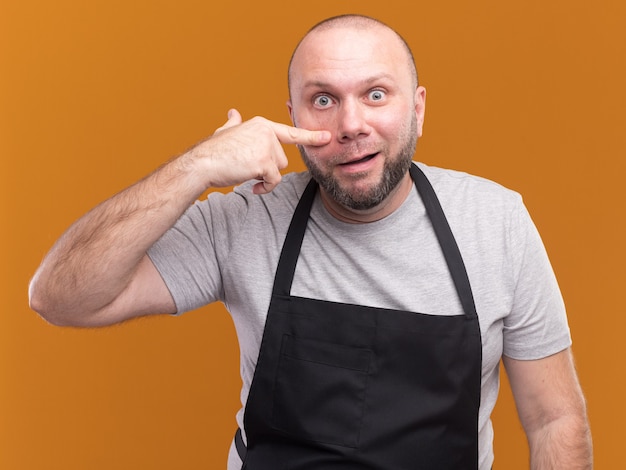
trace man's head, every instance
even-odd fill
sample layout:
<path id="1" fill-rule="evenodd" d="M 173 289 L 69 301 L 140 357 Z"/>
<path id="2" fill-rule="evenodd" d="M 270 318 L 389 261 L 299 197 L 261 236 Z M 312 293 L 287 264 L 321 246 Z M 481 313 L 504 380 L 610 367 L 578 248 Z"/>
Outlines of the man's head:
<path id="1" fill-rule="evenodd" d="M 321 22 L 310 30 L 296 47 L 289 66 L 289 112 L 295 125 L 314 130 L 321 129 L 330 130 L 334 137 L 329 144 L 321 147 L 300 147 L 300 151 L 312 175 L 320 184 L 323 196 L 342 207 L 356 212 L 374 210 L 391 196 L 407 173 L 423 123 L 425 90 L 417 84 L 417 76 L 412 55 L 407 44 L 395 31 L 378 21 L 368 17 L 350 15 L 337 17 Z"/>
<path id="2" fill-rule="evenodd" d="M 324 20 L 314 25 L 300 41 L 294 50 L 289 63 L 288 72 L 288 87 L 291 95 L 292 68 L 294 57 L 300 46 L 310 33 L 321 32 L 338 27 L 343 27 L 361 29 L 371 29 L 380 28 L 385 29 L 394 34 L 406 53 L 407 65 L 414 81 L 414 86 L 418 87 L 418 75 L 413 54 L 408 44 L 401 35 L 384 23 L 376 19 L 362 15 L 349 14 L 332 17 Z"/>

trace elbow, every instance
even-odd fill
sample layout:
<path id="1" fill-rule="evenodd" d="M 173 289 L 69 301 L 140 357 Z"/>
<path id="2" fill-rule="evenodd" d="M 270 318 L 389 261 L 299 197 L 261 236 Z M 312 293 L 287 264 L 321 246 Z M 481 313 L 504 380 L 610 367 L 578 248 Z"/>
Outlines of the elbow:
<path id="1" fill-rule="evenodd" d="M 30 297 L 29 302 L 30 308 L 38 314 L 43 319 L 48 323 L 54 326 L 64 327 L 73 326 L 80 326 L 74 322 L 61 312 L 58 312 L 51 308 L 47 304 L 36 297 Z"/>
<path id="2" fill-rule="evenodd" d="M 30 309 L 34 311 L 39 314 L 42 318 L 46 318 L 46 313 L 49 309 L 48 304 L 42 294 L 41 289 L 38 282 L 37 275 L 30 281 L 28 288 L 28 300 Z"/>
<path id="3" fill-rule="evenodd" d="M 56 326 L 61 326 L 61 323 L 56 315 L 52 314 L 52 310 L 49 306 L 47 302 L 35 291 L 29 290 L 29 305 L 30 309 L 37 313 L 40 317 L 47 321 L 47 322 Z"/>
<path id="4" fill-rule="evenodd" d="M 102 310 L 91 310 L 84 300 L 80 302 L 78 294 L 62 295 L 57 295 L 50 291 L 46 285 L 34 277 L 29 286 L 28 295 L 29 307 L 48 323 L 54 326 L 62 327 L 89 328 L 105 326 L 114 322 L 109 320 L 102 314 Z"/>
<path id="5" fill-rule="evenodd" d="M 45 291 L 35 277 L 29 284 L 28 295 L 29 307 L 48 323 L 57 326 L 70 326 L 71 324 L 61 313 L 55 306 L 50 296 L 46 295 Z"/>

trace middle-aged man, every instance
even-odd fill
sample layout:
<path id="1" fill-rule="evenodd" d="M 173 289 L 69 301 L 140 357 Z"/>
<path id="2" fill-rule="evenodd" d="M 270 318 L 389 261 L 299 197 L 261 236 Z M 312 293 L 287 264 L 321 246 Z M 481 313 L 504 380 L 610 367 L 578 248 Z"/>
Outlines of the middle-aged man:
<path id="1" fill-rule="evenodd" d="M 30 305 L 53 324 L 97 327 L 152 313 L 181 313 L 214 301 L 224 301 L 234 320 L 241 346 L 242 404 L 237 420 L 240 427 L 230 451 L 228 468 L 267 469 L 490 469 L 493 463 L 491 414 L 498 392 L 500 358 L 504 361 L 528 441 L 532 469 L 591 469 L 592 453 L 584 400 L 570 354 L 571 341 L 562 299 L 543 245 L 519 195 L 487 180 L 411 161 L 424 119 L 425 89 L 418 84 L 412 52 L 396 32 L 372 18 L 351 15 L 332 18 L 315 26 L 296 47 L 289 69 L 289 112 L 295 128 L 258 117 L 245 122 L 235 109 L 213 136 L 83 216 L 58 240 L 31 281 Z M 297 144 L 309 171 L 280 176 L 288 161 L 280 144 Z M 194 204 L 207 188 L 242 184 L 227 196 L 218 192 Z"/>

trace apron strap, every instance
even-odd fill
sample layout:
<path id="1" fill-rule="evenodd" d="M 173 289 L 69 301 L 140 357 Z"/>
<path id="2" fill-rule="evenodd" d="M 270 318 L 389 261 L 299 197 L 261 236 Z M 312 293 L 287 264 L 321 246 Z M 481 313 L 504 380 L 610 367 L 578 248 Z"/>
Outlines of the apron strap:
<path id="1" fill-rule="evenodd" d="M 416 186 L 427 212 L 443 253 L 465 314 L 469 318 L 477 317 L 475 304 L 467 272 L 459 249 L 439 201 L 430 182 L 420 168 L 413 162 L 410 169 L 410 174 Z M 279 261 L 274 283 L 273 294 L 289 297 L 302 242 L 306 231 L 310 212 L 318 186 L 312 178 L 307 185 L 297 205 L 288 231 L 284 240 L 291 240 L 292 243 L 284 244 Z"/>
<path id="2" fill-rule="evenodd" d="M 246 457 L 247 449 L 244 443 L 242 436 L 242 432 L 240 428 L 238 428 L 235 434 L 234 440 L 237 452 L 242 462 L 244 462 Z"/>
<path id="3" fill-rule="evenodd" d="M 302 195 L 294 212 L 285 240 L 292 240 L 294 243 L 283 243 L 283 248 L 280 257 L 274 283 L 273 294 L 287 297 L 290 295 L 293 280 L 302 242 L 306 231 L 310 212 L 316 193 L 318 185 L 316 181 L 311 179 L 307 185 Z"/>
<path id="4" fill-rule="evenodd" d="M 410 173 L 416 185 L 425 207 L 440 245 L 461 302 L 464 312 L 467 317 L 477 317 L 475 304 L 469 280 L 462 256 L 439 201 L 430 182 L 422 171 L 416 164 L 411 164 Z"/>

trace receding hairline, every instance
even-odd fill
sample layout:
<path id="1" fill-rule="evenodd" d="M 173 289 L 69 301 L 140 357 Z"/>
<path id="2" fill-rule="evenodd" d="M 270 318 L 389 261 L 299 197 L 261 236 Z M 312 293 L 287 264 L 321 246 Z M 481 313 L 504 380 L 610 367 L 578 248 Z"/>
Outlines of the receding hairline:
<path id="1" fill-rule="evenodd" d="M 292 65 L 296 54 L 305 39 L 313 33 L 326 31 L 335 28 L 351 28 L 359 30 L 363 30 L 377 28 L 383 28 L 393 33 L 399 40 L 409 58 L 409 69 L 416 87 L 418 84 L 418 75 L 416 66 L 414 56 L 410 47 L 404 38 L 395 30 L 383 22 L 374 18 L 364 15 L 350 14 L 331 17 L 323 20 L 313 26 L 307 32 L 300 40 L 294 49 L 289 62 L 288 69 L 288 85 L 289 93 L 291 93 L 292 71 Z"/>

